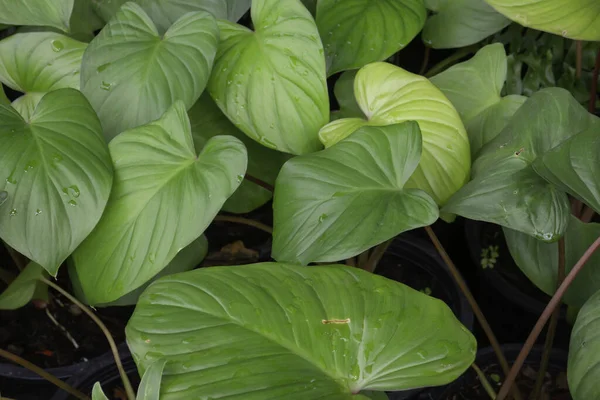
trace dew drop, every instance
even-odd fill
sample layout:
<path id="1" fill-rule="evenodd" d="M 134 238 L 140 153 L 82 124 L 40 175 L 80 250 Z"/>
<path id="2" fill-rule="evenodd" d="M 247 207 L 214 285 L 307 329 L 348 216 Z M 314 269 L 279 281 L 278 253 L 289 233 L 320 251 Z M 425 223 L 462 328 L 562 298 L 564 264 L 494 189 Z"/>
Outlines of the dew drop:
<path id="1" fill-rule="evenodd" d="M 112 63 L 108 63 L 101 65 L 97 68 L 97 72 L 100 73 L 107 69 L 111 64 Z"/>
<path id="2" fill-rule="evenodd" d="M 321 223 L 329 216 L 327 214 L 323 214 L 319 217 L 318 222 Z"/>
<path id="3" fill-rule="evenodd" d="M 12 184 L 16 184 L 17 182 L 17 180 L 13 177 L 12 173 L 11 176 L 10 176 L 6 178 L 6 182 Z"/>
<path id="4" fill-rule="evenodd" d="M 74 207 L 75 206 L 77 205 L 77 202 L 73 200 L 70 200 L 68 203 L 69 205 Z"/>
<path id="5" fill-rule="evenodd" d="M 16 216 L 18 212 L 16 211 L 18 210 L 13 208 L 10 212 L 9 214 L 12 218 L 12 216 Z"/>
<path id="6" fill-rule="evenodd" d="M 54 164 L 61 162 L 63 159 L 62 155 L 55 153 L 52 157 Z"/>
<path id="7" fill-rule="evenodd" d="M 6 202 L 8 198 L 8 192 L 6 191 L 0 191 L 0 206 Z"/>
<path id="8" fill-rule="evenodd" d="M 108 83 L 104 81 L 103 80 L 100 86 L 100 89 L 107 91 L 109 91 L 111 89 L 112 83 Z"/>
<path id="9" fill-rule="evenodd" d="M 37 166 L 37 162 L 36 160 L 32 160 L 25 166 L 24 171 L 27 172 L 33 169 Z"/>
<path id="10" fill-rule="evenodd" d="M 37 216 L 41 214 L 42 212 L 42 210 L 38 209 L 37 209 L 34 215 Z"/>
<path id="11" fill-rule="evenodd" d="M 63 50 L 64 49 L 64 45 L 61 41 L 57 40 L 52 40 L 51 43 L 51 47 L 54 52 L 59 52 Z"/>
<path id="12" fill-rule="evenodd" d="M 241 183 L 243 180 L 244 179 L 244 175 L 237 175 L 237 177 L 236 178 L 238 183 Z"/>

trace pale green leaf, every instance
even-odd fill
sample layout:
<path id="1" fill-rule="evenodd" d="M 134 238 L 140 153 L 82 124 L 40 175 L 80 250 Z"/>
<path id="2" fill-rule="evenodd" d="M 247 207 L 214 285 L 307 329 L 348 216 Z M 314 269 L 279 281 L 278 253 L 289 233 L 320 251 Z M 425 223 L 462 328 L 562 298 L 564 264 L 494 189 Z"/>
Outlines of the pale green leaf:
<path id="1" fill-rule="evenodd" d="M 73 258 L 77 274 L 86 298 L 90 304 L 109 303 L 139 287 L 165 268 L 178 252 L 200 236 L 228 198 L 238 187 L 246 171 L 247 158 L 245 148 L 240 141 L 230 136 L 220 136 L 211 139 L 198 156 L 194 150 L 189 122 L 183 102 L 177 101 L 160 119 L 151 123 L 122 133 L 113 140 L 109 146 L 115 169 L 115 182 L 108 205 L 97 227 L 75 252 Z"/>
<path id="2" fill-rule="evenodd" d="M 574 400 L 586 400 L 595 399 L 600 397 L 600 385 L 598 385 L 600 378 L 600 335 L 597 334 L 600 330 L 600 290 L 595 295 L 590 298 L 579 312 L 571 334 L 567 373 L 569 388 Z"/>
<path id="3" fill-rule="evenodd" d="M 0 0 L 0 23 L 11 25 L 23 25 L 46 26 L 54 27 L 65 32 L 69 32 L 69 21 L 74 5 L 74 0 Z"/>
<path id="4" fill-rule="evenodd" d="M 364 390 L 400 390 L 450 383 L 466 370 L 475 357 L 475 338 L 457 320 L 444 303 L 398 283 L 358 269 L 341 266 L 302 267 L 275 263 L 265 263 L 239 267 L 211 267 L 164 278 L 149 287 L 142 296 L 126 330 L 128 344 L 142 372 L 161 357 L 167 360 L 161 390 L 162 398 L 184 398 L 217 397 L 224 399 L 264 400 L 269 399 L 304 400 L 310 399 L 355 400 L 354 393 Z"/>
<path id="5" fill-rule="evenodd" d="M 404 47 L 420 32 L 424 25 L 427 13 L 422 0 L 318 0 L 317 5 L 316 21 L 323 42 L 329 75 L 340 71 L 360 68 L 372 62 L 385 60 Z"/>
<path id="6" fill-rule="evenodd" d="M 333 145 L 363 125 L 382 126 L 413 120 L 418 122 L 423 140 L 423 148 L 420 164 L 405 187 L 422 189 L 434 198 L 437 204 L 442 204 L 468 180 L 470 167 L 470 159 L 468 137 L 459 115 L 445 95 L 425 78 L 411 73 L 388 63 L 374 63 L 360 69 L 354 81 L 354 91 L 356 99 L 361 109 L 366 116 L 366 120 L 354 118 L 337 120 L 323 127 L 318 135 L 327 148 Z"/>
<path id="7" fill-rule="evenodd" d="M 318 130 L 329 121 L 329 106 L 323 50 L 316 25 L 312 16 L 299 0 L 254 0 L 251 12 L 255 32 L 236 24 L 220 20 L 221 41 L 208 87 L 210 94 L 227 117 L 243 132 L 251 138 L 267 147 L 292 154 L 303 154 L 317 151 L 322 147 L 318 139 Z"/>
<path id="8" fill-rule="evenodd" d="M 92 400 L 109 400 L 104 393 L 101 386 L 99 382 L 97 382 L 93 385 L 92 394 Z"/>
<path id="9" fill-rule="evenodd" d="M 451 198 L 442 211 L 457 214 L 467 218 L 495 223 L 527 234 L 548 242 L 556 241 L 566 231 L 570 210 L 569 202 L 566 194 L 554 185 L 547 182 L 534 171 L 532 165 L 536 158 L 570 137 L 588 128 L 593 118 L 565 89 L 549 88 L 537 92 L 518 109 L 509 123 L 493 140 L 483 147 L 473 166 L 473 179 Z"/>
<path id="10" fill-rule="evenodd" d="M 0 191 L 7 191 L 8 199 L 0 208 L 0 237 L 12 247 L 27 257 L 43 266 L 51 275 L 55 275 L 60 265 L 92 230 L 100 218 L 108 199 L 112 184 L 112 170 L 110 156 L 102 134 L 102 128 L 96 115 L 84 96 L 74 89 L 61 89 L 45 94 L 33 114 L 26 122 L 12 107 L 0 106 Z"/>
<path id="11" fill-rule="evenodd" d="M 206 91 L 188 112 L 190 119 L 192 133 L 196 150 L 199 152 L 210 138 L 219 135 L 229 135 L 234 136 L 242 141 L 246 147 L 248 154 L 248 163 L 247 174 L 273 186 L 276 178 L 282 166 L 290 157 L 289 155 L 269 149 L 257 143 L 237 129 L 219 109 Z M 224 211 L 235 213 L 248 213 L 268 202 L 272 197 L 272 192 L 245 179 L 236 191 L 225 203 L 223 207 Z"/>
<path id="12" fill-rule="evenodd" d="M 524 103 L 527 98 L 523 96 L 509 96 L 502 98 L 501 93 L 507 74 L 507 61 L 503 44 L 497 43 L 483 47 L 472 59 L 456 65 L 431 78 L 431 82 L 445 94 L 459 113 L 466 127 L 469 138 L 472 158 L 487 143 L 493 139 L 506 125 L 519 107 Z"/>
<path id="13" fill-rule="evenodd" d="M 37 106 L 46 93 L 42 92 L 31 92 L 17 98 L 11 105 L 20 115 L 26 121 L 30 120 L 34 114 Z"/>
<path id="14" fill-rule="evenodd" d="M 41 285 L 46 286 L 39 280 L 47 277 L 46 271 L 38 264 L 34 262 L 30 262 L 27 266 L 4 291 L 0 293 L 0 310 L 14 310 L 23 307 L 33 299 L 37 288 Z"/>
<path id="15" fill-rule="evenodd" d="M 305 264 L 312 262 L 328 262 L 347 259 L 396 236 L 404 231 L 432 224 L 438 217 L 438 206 L 423 190 L 405 188 L 406 183 L 419 163 L 422 146 L 422 141 L 417 122 L 406 122 L 401 124 L 382 127 L 365 127 L 358 130 L 349 137 L 331 148 L 309 155 L 293 158 L 284 165 L 275 185 L 274 210 L 273 258 L 278 261 Z"/>
<path id="16" fill-rule="evenodd" d="M 136 398 L 136 400 L 159 400 L 160 389 L 161 387 L 162 376 L 166 363 L 166 359 L 160 359 L 149 366 L 142 377 Z"/>
<path id="17" fill-rule="evenodd" d="M 192 106 L 204 89 L 210 73 L 219 37 L 217 25 L 213 17 L 205 12 L 188 13 L 171 26 L 164 35 L 160 36 L 154 24 L 139 5 L 127 2 L 90 44 L 84 54 L 81 72 L 81 89 L 93 106 L 102 122 L 106 138 L 110 140 L 122 131 L 142 125 L 157 119 L 177 100 L 182 100 L 187 108 Z"/>
<path id="18" fill-rule="evenodd" d="M 512 22 L 496 11 L 483 0 L 450 0 L 436 6 L 436 14 L 429 16 L 423 30 L 422 37 L 424 42 L 429 46 L 436 49 L 457 48 L 472 45 L 501 30 Z"/>
<path id="19" fill-rule="evenodd" d="M 600 41 L 600 2 L 596 0 L 545 0 L 541 1 L 521 0 L 484 0 L 502 14 L 521 25 L 532 28 L 552 33 L 573 39 L 592 41 Z"/>

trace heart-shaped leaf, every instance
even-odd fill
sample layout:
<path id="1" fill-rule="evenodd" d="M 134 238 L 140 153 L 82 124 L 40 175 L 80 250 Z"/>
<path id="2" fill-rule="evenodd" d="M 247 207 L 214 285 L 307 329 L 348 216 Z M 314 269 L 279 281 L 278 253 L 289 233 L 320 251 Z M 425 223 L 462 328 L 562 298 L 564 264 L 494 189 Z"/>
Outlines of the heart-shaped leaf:
<path id="1" fill-rule="evenodd" d="M 585 0 L 547 0 L 541 1 L 519 0 L 484 0 L 490 5 L 510 19 L 524 26 L 552 33 L 573 39 L 592 41 L 600 41 L 600 2 Z"/>
<path id="2" fill-rule="evenodd" d="M 600 387 L 598 383 L 600 379 L 600 337 L 598 333 L 600 330 L 600 290 L 595 295 L 590 298 L 579 312 L 571 334 L 569 349 L 569 353 L 567 375 L 569 388 L 574 400 L 584 400 L 600 398 Z"/>
<path id="3" fill-rule="evenodd" d="M 58 33 L 50 32 L 29 32 L 27 33 L 18 33 L 0 41 L 0 81 L 15 90 L 27 93 L 32 92 L 47 92 L 58 89 L 67 88 L 79 89 L 80 73 L 80 67 L 83 55 L 87 45 Z"/>
<path id="4" fill-rule="evenodd" d="M 153 23 L 140 6 L 134 3 L 126 3 L 108 24 L 90 44 L 84 54 L 81 75 L 81 89 L 96 111 L 103 125 L 105 136 L 110 140 L 122 131 L 145 124 L 158 118 L 177 100 L 182 100 L 187 108 L 191 107 L 205 88 L 216 51 L 219 34 L 215 19 L 206 12 L 188 13 L 171 26 L 164 35 L 160 36 Z"/>
<path id="5" fill-rule="evenodd" d="M 401 390 L 448 383 L 458 377 L 474 359 L 476 344 L 474 337 L 458 321 L 444 303 L 396 282 L 358 269 L 341 266 L 302 267 L 275 263 L 266 263 L 240 267 L 216 267 L 197 270 L 161 279 L 146 290 L 126 328 L 127 340 L 139 368 L 144 372 L 156 359 L 167 359 L 161 392 L 165 398 L 238 397 L 248 400 L 280 399 L 293 400 L 319 399 L 358 400 L 353 394 L 363 390 Z"/>
<path id="6" fill-rule="evenodd" d="M 468 180 L 470 166 L 469 145 L 467 135 L 459 115 L 444 94 L 424 77 L 416 75 L 388 63 L 374 63 L 360 69 L 354 81 L 354 91 L 357 102 L 367 119 L 350 118 L 335 120 L 321 129 L 319 136 L 326 147 L 330 147 L 364 125 L 383 126 L 410 120 L 418 122 L 421 131 L 423 142 L 421 161 L 418 167 L 407 183 L 405 187 L 422 189 L 434 198 L 438 204 L 442 204 Z"/>
<path id="7" fill-rule="evenodd" d="M 436 49 L 455 48 L 472 45 L 501 30 L 512 22 L 496 11 L 483 0 L 445 0 L 436 3 L 433 11 L 436 13 L 428 18 L 422 33 L 423 41 L 429 46 Z"/>
<path id="8" fill-rule="evenodd" d="M 404 47 L 420 32 L 424 25 L 427 13 L 422 0 L 318 0 L 316 20 L 323 43 L 327 60 L 328 74 L 332 75 L 340 71 L 360 68 L 372 62 L 385 60 Z"/>
<path id="9" fill-rule="evenodd" d="M 14 310 L 23 307 L 35 297 L 36 290 L 43 289 L 47 290 L 47 286 L 39 280 L 47 277 L 47 273 L 40 265 L 34 262 L 30 262 L 27 266 L 4 291 L 0 293 L 0 310 Z"/>
<path id="10" fill-rule="evenodd" d="M 472 59 L 456 65 L 441 73 L 431 78 L 431 82 L 436 86 L 447 96 L 459 113 L 466 128 L 469 138 L 472 158 L 487 143 L 493 139 L 506 125 L 516 111 L 525 101 L 527 97 L 514 95 L 501 98 L 501 93 L 507 74 L 507 61 L 504 46 L 499 43 L 483 47 Z"/>
<path id="11" fill-rule="evenodd" d="M 0 178 L 0 191 L 7 191 L 8 199 L 0 208 L 0 237 L 16 250 L 42 266 L 52 275 L 56 275 L 59 266 L 75 249 L 94 227 L 100 218 L 108 199 L 112 184 L 112 170 L 110 156 L 102 135 L 102 130 L 99 120 L 90 105 L 81 93 L 73 89 L 61 89 L 46 94 L 39 103 L 34 113 L 29 120 L 24 120 L 13 108 L 0 105 Z"/>
<path id="12" fill-rule="evenodd" d="M 310 262 L 327 262 L 341 260 L 354 256 L 407 230 L 432 224 L 438 217 L 438 207 L 426 193 L 417 189 L 405 189 L 405 185 L 419 163 L 422 146 L 421 136 L 416 122 L 406 122 L 401 124 L 382 127 L 365 126 L 343 141 L 333 147 L 314 154 L 293 158 L 284 165 L 275 185 L 274 212 L 273 258 L 279 261 L 306 264 Z"/>
<path id="13" fill-rule="evenodd" d="M 511 255 L 519 267 L 536 286 L 549 295 L 553 295 L 557 287 L 558 255 L 558 243 L 544 243 L 528 235 L 509 229 L 504 229 L 506 239 Z M 588 248 L 600 235 L 600 224 L 592 223 L 586 224 L 571 215 L 568 228 L 564 236 L 566 255 L 566 272 L 568 273 Z M 564 303 L 577 308 L 581 307 L 596 291 L 600 290 L 600 253 L 595 253 L 573 282 L 563 299 Z"/>
<path id="14" fill-rule="evenodd" d="M 600 214 L 600 119 L 594 117 L 594 122 L 587 130 L 576 135 L 538 158 L 533 165 L 536 172 L 548 181 L 581 200 L 591 207 Z"/>
<path id="15" fill-rule="evenodd" d="M 208 87 L 210 94 L 227 117 L 243 132 L 251 138 L 267 147 L 292 154 L 303 154 L 317 151 L 322 147 L 318 139 L 318 130 L 329 121 L 329 106 L 323 50 L 316 25 L 308 10 L 297 0 L 253 0 L 251 13 L 255 32 L 234 23 L 219 21 L 221 41 Z"/>
<path id="16" fill-rule="evenodd" d="M 548 242 L 556 241 L 567 229 L 570 207 L 566 193 L 546 181 L 533 170 L 532 164 L 536 158 L 570 137 L 588 128 L 593 118 L 565 89 L 549 88 L 538 91 L 519 108 L 507 126 L 493 140 L 483 147 L 478 158 L 473 166 L 473 179 L 451 198 L 442 211 L 460 215 L 467 218 L 495 223 L 527 234 Z"/>
<path id="17" fill-rule="evenodd" d="M 273 186 L 281 167 L 290 157 L 289 155 L 269 149 L 250 139 L 232 124 L 216 105 L 206 91 L 188 112 L 195 147 L 197 152 L 201 151 L 209 139 L 218 135 L 231 135 L 241 140 L 246 147 L 248 154 L 248 163 L 247 174 Z M 234 194 L 227 200 L 223 206 L 224 211 L 235 213 L 248 213 L 263 205 L 272 198 L 272 192 L 248 180 L 244 180 Z"/>
<path id="18" fill-rule="evenodd" d="M 0 0 L 0 23 L 11 25 L 21 25 L 50 26 L 66 32 L 69 32 L 69 23 L 74 4 L 74 0 L 55 0 L 51 1 L 45 0 Z"/>
<path id="19" fill-rule="evenodd" d="M 177 101 L 160 119 L 149 124 L 124 132 L 112 141 L 109 146 L 115 169 L 115 182 L 109 203 L 99 224 L 73 255 L 74 265 L 85 296 L 90 304 L 108 303 L 139 287 L 161 271 L 175 256 L 183 248 L 199 237 L 220 209 L 227 198 L 237 189 L 246 171 L 247 158 L 245 148 L 239 140 L 229 136 L 220 136 L 211 139 L 197 157 L 194 150 L 189 122 L 183 102 Z"/>

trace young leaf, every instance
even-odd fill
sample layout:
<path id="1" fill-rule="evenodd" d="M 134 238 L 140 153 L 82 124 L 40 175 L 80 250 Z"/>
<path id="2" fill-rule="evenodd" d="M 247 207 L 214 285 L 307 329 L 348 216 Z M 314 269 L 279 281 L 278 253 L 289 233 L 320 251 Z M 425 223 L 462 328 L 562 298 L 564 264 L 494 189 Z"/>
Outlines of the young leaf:
<path id="1" fill-rule="evenodd" d="M 121 8 L 110 22 L 90 44 L 84 54 L 81 75 L 81 89 L 97 112 L 103 125 L 105 136 L 110 140 L 122 131 L 142 125 L 157 119 L 177 100 L 182 100 L 187 108 L 192 106 L 204 89 L 210 73 L 218 42 L 219 33 L 214 17 L 205 12 L 188 13 L 172 25 L 164 35 L 160 36 L 154 24 L 140 6 L 134 3 L 127 3 Z"/>
<path id="2" fill-rule="evenodd" d="M 354 91 L 357 102 L 367 119 L 349 118 L 337 120 L 320 129 L 319 137 L 326 147 L 330 147 L 364 125 L 385 126 L 411 120 L 418 122 L 423 140 L 423 151 L 420 164 L 407 183 L 406 187 L 422 189 L 434 198 L 437 204 L 442 204 L 468 180 L 470 165 L 469 147 L 468 138 L 459 115 L 444 94 L 424 77 L 416 75 L 388 63 L 374 63 L 360 69 L 354 81 Z"/>
<path id="3" fill-rule="evenodd" d="M 161 359 L 149 365 L 142 377 L 136 398 L 136 400 L 159 400 L 159 397 L 161 385 L 163 371 L 166 363 L 166 359 Z"/>
<path id="4" fill-rule="evenodd" d="M 210 94 L 227 117 L 243 132 L 251 138 L 267 147 L 292 154 L 303 154 L 317 151 L 322 147 L 317 137 L 318 131 L 329 120 L 329 106 L 323 50 L 318 31 L 312 16 L 299 0 L 253 0 L 251 13 L 255 32 L 236 24 L 220 20 L 221 41 L 208 87 Z"/>
<path id="5" fill-rule="evenodd" d="M 535 171 L 545 179 L 584 202 L 600 214 L 600 118 L 594 118 L 594 123 L 586 130 L 574 136 L 537 159 L 533 165 Z"/>
<path id="6" fill-rule="evenodd" d="M 600 291 L 590 298 L 579 312 L 571 334 L 567 373 L 569 388 L 574 400 L 585 400 L 600 398 L 600 387 L 598 383 L 600 379 L 600 337 L 598 333 L 600 330 Z"/>
<path id="7" fill-rule="evenodd" d="M 420 32 L 424 25 L 427 14 L 422 0 L 318 0 L 316 20 L 323 43 L 327 60 L 328 74 L 332 75 L 340 71 L 360 68 L 372 62 L 385 60 L 404 47 Z"/>
<path id="8" fill-rule="evenodd" d="M 490 141 L 504 128 L 518 108 L 526 101 L 527 97 L 514 95 L 501 98 L 501 93 L 507 74 L 507 61 L 504 47 L 500 42 L 483 47 L 472 59 L 456 65 L 441 73 L 431 78 L 431 82 L 436 86 L 447 96 L 459 113 L 468 133 L 472 158 L 483 146 Z"/>
<path id="9" fill-rule="evenodd" d="M 45 278 L 47 274 L 43 268 L 38 264 L 34 262 L 30 262 L 27 266 L 4 291 L 0 293 L 0 310 L 14 310 L 23 307 L 33 299 L 37 288 L 41 285 L 47 286 L 39 281 L 41 278 Z"/>
<path id="10" fill-rule="evenodd" d="M 511 255 L 521 270 L 536 286 L 549 295 L 553 295 L 557 287 L 558 255 L 558 243 L 545 243 L 525 234 L 505 228 L 504 232 Z M 588 248 L 600 235 L 600 224 L 593 223 L 585 224 L 575 217 L 570 215 L 569 226 L 564 236 L 566 251 L 566 273 L 568 273 Z M 595 253 L 588 262 L 586 266 L 578 275 L 563 298 L 564 303 L 579 309 L 600 287 L 600 253 Z"/>
<path id="11" fill-rule="evenodd" d="M 44 0 L 0 0 L 0 23 L 11 25 L 21 25 L 50 26 L 65 32 L 69 32 L 69 21 L 74 4 L 74 0 L 56 0 L 52 1 Z"/>
<path id="12" fill-rule="evenodd" d="M 356 255 L 405 231 L 432 224 L 438 217 L 438 207 L 426 193 L 417 189 L 405 189 L 405 185 L 419 163 L 421 152 L 421 137 L 417 123 L 412 121 L 383 127 L 363 127 L 348 138 L 333 147 L 317 153 L 292 159 L 284 165 L 275 185 L 274 213 L 273 256 L 277 261 L 305 264 L 312 262 L 328 262 L 342 260 Z"/>
<path id="13" fill-rule="evenodd" d="M 555 186 L 547 182 L 534 171 L 532 165 L 536 158 L 570 137 L 588 128 L 593 118 L 566 90 L 558 88 L 548 88 L 537 92 L 520 107 L 504 130 L 483 148 L 473 167 L 473 179 L 453 196 L 441 211 L 460 215 L 467 218 L 495 223 L 527 234 L 547 242 L 556 241 L 566 231 L 570 210 L 569 202 L 566 194 Z"/>
<path id="14" fill-rule="evenodd" d="M 423 41 L 429 46 L 435 49 L 456 48 L 472 45 L 501 30 L 512 22 L 496 11 L 483 0 L 446 0 L 436 3 L 435 14 L 428 18 L 422 33 Z"/>
<path id="15" fill-rule="evenodd" d="M 109 400 L 104 393 L 99 382 L 97 382 L 93 385 L 92 394 L 92 400 Z"/>
<path id="16" fill-rule="evenodd" d="M 183 102 L 177 101 L 160 119 L 151 123 L 122 133 L 111 142 L 109 146 L 115 169 L 115 182 L 110 200 L 99 224 L 73 255 L 74 264 L 86 298 L 91 305 L 111 302 L 142 285 L 163 269 L 180 250 L 199 237 L 220 209 L 227 198 L 237 189 L 246 171 L 247 158 L 245 148 L 239 140 L 229 136 L 221 136 L 210 139 L 198 157 L 194 150 L 189 122 Z"/>
<path id="17" fill-rule="evenodd" d="M 175 393 L 181 398 L 218 397 L 239 397 L 248 400 L 278 399 L 295 400 L 317 399 L 354 400 L 353 394 L 363 390 L 402 390 L 451 382 L 467 369 L 475 357 L 476 343 L 474 337 L 458 321 L 444 303 L 398 283 L 358 269 L 339 265 L 312 267 L 302 267 L 276 263 L 263 263 L 238 268 L 218 267 L 197 270 L 161 279 L 147 289 L 142 296 L 126 330 L 128 344 L 142 371 L 161 358 L 168 360 L 160 392 L 166 397 Z"/>
<path id="18" fill-rule="evenodd" d="M 112 168 L 109 153 L 103 137 L 100 122 L 90 105 L 81 93 L 73 89 L 60 89 L 44 95 L 30 119 L 24 120 L 12 107 L 0 106 L 0 191 L 7 191 L 8 199 L 0 208 L 0 237 L 16 250 L 45 268 L 54 277 L 60 265 L 92 230 L 100 218 L 108 199 L 112 184 Z"/>
<path id="19" fill-rule="evenodd" d="M 547 0 L 541 1 L 519 0 L 484 0 L 502 14 L 521 25 L 535 29 L 552 33 L 573 39 L 591 41 L 600 41 L 600 2 L 585 0 Z"/>
<path id="20" fill-rule="evenodd" d="M 235 127 L 216 105 L 206 91 L 188 112 L 190 119 L 192 133 L 197 153 L 202 149 L 210 138 L 219 135 L 231 135 L 241 140 L 246 147 L 248 154 L 248 174 L 273 186 L 277 176 L 282 166 L 290 157 L 289 155 L 269 149 L 255 142 Z M 235 213 L 248 213 L 263 205 L 272 198 L 272 192 L 248 180 L 244 180 L 234 194 L 227 200 L 223 206 L 224 211 Z"/>

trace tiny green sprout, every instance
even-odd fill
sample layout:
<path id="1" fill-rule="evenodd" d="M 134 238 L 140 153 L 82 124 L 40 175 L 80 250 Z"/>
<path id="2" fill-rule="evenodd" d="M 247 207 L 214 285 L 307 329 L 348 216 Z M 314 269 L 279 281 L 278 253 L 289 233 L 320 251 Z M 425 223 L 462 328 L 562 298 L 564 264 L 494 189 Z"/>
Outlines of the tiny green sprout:
<path id="1" fill-rule="evenodd" d="M 486 248 L 481 250 L 481 258 L 480 263 L 483 269 L 490 268 L 494 268 L 495 265 L 499 256 L 499 246 L 493 246 L 491 245 Z"/>
<path id="2" fill-rule="evenodd" d="M 492 373 L 494 374 L 490 374 L 490 377 L 494 382 L 499 383 L 500 383 L 501 378 L 500 377 L 498 374 Z"/>

